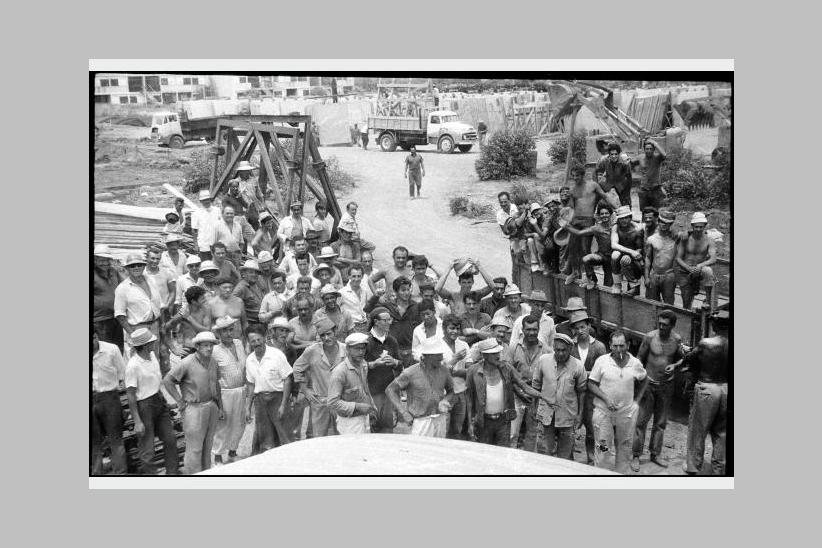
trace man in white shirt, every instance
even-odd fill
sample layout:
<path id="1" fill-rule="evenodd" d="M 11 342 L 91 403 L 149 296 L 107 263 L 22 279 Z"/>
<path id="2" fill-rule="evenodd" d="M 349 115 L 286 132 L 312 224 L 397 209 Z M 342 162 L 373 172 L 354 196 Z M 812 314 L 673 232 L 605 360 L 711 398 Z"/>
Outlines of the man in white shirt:
<path id="1" fill-rule="evenodd" d="M 130 254 L 124 264 L 129 277 L 119 284 L 115 290 L 114 309 L 115 318 L 124 330 L 127 357 L 131 356 L 131 333 L 136 329 L 143 327 L 150 329 L 153 334 L 159 335 L 159 327 L 160 311 L 159 300 L 155 298 L 150 284 L 144 275 L 146 261 L 140 254 Z"/>
<path id="2" fill-rule="evenodd" d="M 146 254 L 147 264 L 144 273 L 145 278 L 151 286 L 153 297 L 160 309 L 162 317 L 169 319 L 173 310 L 174 301 L 176 297 L 176 272 L 161 266 L 161 251 L 156 248 L 149 248 Z"/>
<path id="3" fill-rule="evenodd" d="M 412 335 L 412 355 L 415 360 L 419 361 L 421 358 L 421 349 L 423 342 L 429 339 L 443 339 L 443 321 L 436 317 L 436 309 L 432 300 L 423 300 L 419 305 L 418 310 L 423 322 L 414 328 Z"/>
<path id="4" fill-rule="evenodd" d="M 187 257 L 186 253 L 179 250 L 179 246 L 182 239 L 181 234 L 172 233 L 167 236 L 165 242 L 166 250 L 162 252 L 160 266 L 168 269 L 172 271 L 178 276 L 186 274 L 186 265 Z"/>
<path id="5" fill-rule="evenodd" d="M 252 351 L 246 359 L 246 420 L 251 421 L 253 402 L 256 427 L 255 435 L 260 452 L 291 442 L 288 431 L 283 422 L 291 392 L 292 378 L 292 369 L 283 352 L 265 344 L 265 328 L 261 325 L 254 325 L 248 328 L 247 338 Z"/>
<path id="6" fill-rule="evenodd" d="M 245 244 L 240 223 L 235 220 L 235 214 L 234 209 L 230 206 L 224 206 L 222 213 L 222 220 L 213 225 L 214 232 L 212 237 L 213 243 L 222 242 L 226 247 L 228 258 L 238 267 L 241 259 L 241 254 Z"/>
<path id="7" fill-rule="evenodd" d="M 214 234 L 214 225 L 221 219 L 219 209 L 212 206 L 212 200 L 210 191 L 202 189 L 199 193 L 199 198 L 200 202 L 203 207 L 192 212 L 191 217 L 191 225 L 193 238 L 199 252 L 200 256 L 203 261 L 212 259 L 211 246 L 214 242 L 213 238 Z"/>
<path id="8" fill-rule="evenodd" d="M 302 216 L 303 208 L 301 201 L 293 201 L 290 205 L 291 215 L 282 219 L 277 230 L 277 235 L 280 239 L 284 248 L 288 247 L 293 240 L 299 236 L 305 238 L 308 230 L 313 230 L 314 227 L 310 219 Z"/>
<path id="9" fill-rule="evenodd" d="M 184 303 L 183 299 L 186 290 L 195 285 L 203 286 L 203 280 L 199 275 L 201 263 L 199 256 L 195 255 L 190 255 L 186 261 L 187 273 L 177 278 L 176 285 L 176 292 L 175 305 L 180 308 Z"/>
<path id="10" fill-rule="evenodd" d="M 545 308 L 548 301 L 547 297 L 543 291 L 539 290 L 533 290 L 527 298 L 530 314 L 540 314 L 539 331 L 538 337 L 540 341 L 546 349 L 550 349 L 549 352 L 553 352 L 553 340 L 556 334 L 555 323 L 550 314 Z M 519 316 L 514 322 L 511 335 L 512 344 L 522 341 L 522 324 L 523 316 Z"/>
<path id="11" fill-rule="evenodd" d="M 595 466 L 604 467 L 604 458 L 609 451 L 608 443 L 612 437 L 616 450 L 615 467 L 616 473 L 627 474 L 632 453 L 632 444 L 640 400 L 647 384 L 647 374 L 641 362 L 627 351 L 627 343 L 625 334 L 618 330 L 611 334 L 611 352 L 597 359 L 588 377 L 588 390 L 595 396 L 593 422 L 597 446 L 594 455 Z M 638 393 L 634 391 L 635 381 L 643 381 Z"/>
<path id="12" fill-rule="evenodd" d="M 92 337 L 92 412 L 91 437 L 92 475 L 103 475 L 103 459 L 102 442 L 106 439 L 111 450 L 112 474 L 123 475 L 127 474 L 126 461 L 126 454 L 123 442 L 123 423 L 119 389 L 125 378 L 125 363 L 117 345 L 99 340 L 96 325 Z"/>
<path id="13" fill-rule="evenodd" d="M 320 245 L 327 245 L 331 238 L 334 225 L 334 218 L 328 214 L 326 202 L 322 201 L 317 201 L 315 204 L 315 215 L 312 220 L 315 230 L 319 231 L 320 235 L 319 239 Z"/>
<path id="14" fill-rule="evenodd" d="M 296 258 L 297 271 L 286 277 L 286 291 L 293 295 L 297 293 L 297 283 L 300 278 L 305 277 L 310 278 L 311 282 L 310 290 L 312 293 L 319 290 L 321 287 L 321 283 L 319 279 L 311 275 L 309 258 L 309 254 L 303 254 Z"/>
<path id="15" fill-rule="evenodd" d="M 364 311 L 364 307 L 371 298 L 373 294 L 367 284 L 363 285 L 362 282 L 364 275 L 362 266 L 352 266 L 349 271 L 349 282 L 340 291 L 340 306 L 343 311 L 350 314 L 355 323 L 354 328 L 357 332 L 367 333 L 367 316 Z"/>
<path id="16" fill-rule="evenodd" d="M 298 236 L 293 241 L 293 248 L 286 251 L 279 265 L 278 269 L 284 272 L 288 276 L 294 275 L 298 270 L 296 259 L 298 256 L 307 255 L 309 262 L 309 270 L 313 270 L 318 264 L 314 256 L 308 252 L 308 245 L 306 240 L 303 236 Z"/>

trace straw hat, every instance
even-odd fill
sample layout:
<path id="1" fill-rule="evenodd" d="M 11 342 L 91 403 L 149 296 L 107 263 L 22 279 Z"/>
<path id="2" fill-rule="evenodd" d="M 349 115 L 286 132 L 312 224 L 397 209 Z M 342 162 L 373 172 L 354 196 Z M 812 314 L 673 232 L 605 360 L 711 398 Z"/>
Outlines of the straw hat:
<path id="1" fill-rule="evenodd" d="M 325 284 L 321 289 L 320 293 L 321 297 L 334 294 L 338 297 L 342 294 L 331 284 Z"/>
<path id="2" fill-rule="evenodd" d="M 504 348 L 500 345 L 499 345 L 495 338 L 489 338 L 478 342 L 477 348 L 481 354 L 493 354 L 500 353 Z"/>
<path id="3" fill-rule="evenodd" d="M 253 270 L 259 272 L 260 272 L 259 266 L 256 260 L 251 259 L 247 259 L 240 268 L 240 270 Z"/>
<path id="4" fill-rule="evenodd" d="M 200 273 L 203 273 L 209 271 L 219 271 L 219 268 L 210 260 L 206 260 L 201 263 Z"/>
<path id="5" fill-rule="evenodd" d="M 566 227 L 572 222 L 574 215 L 574 210 L 570 207 L 564 207 L 559 212 L 557 219 L 560 228 L 555 231 L 553 235 L 554 242 L 561 247 L 568 245 L 570 238 L 570 234 Z"/>
<path id="6" fill-rule="evenodd" d="M 211 343 L 213 344 L 219 342 L 215 335 L 210 331 L 204 331 L 197 333 L 191 342 L 195 345 L 202 343 Z"/>
<path id="7" fill-rule="evenodd" d="M 673 213 L 668 208 L 664 208 L 659 210 L 659 221 L 665 223 L 671 223 L 675 222 L 675 217 Z"/>
<path id="8" fill-rule="evenodd" d="M 520 295 L 522 294 L 520 290 L 516 284 L 510 283 L 512 284 L 507 285 L 504 290 L 503 297 L 505 297 L 513 295 Z"/>
<path id="9" fill-rule="evenodd" d="M 617 219 L 625 217 L 629 217 L 632 216 L 631 208 L 627 205 L 621 205 L 616 209 L 615 215 Z"/>
<path id="10" fill-rule="evenodd" d="M 318 279 L 319 279 L 319 275 L 318 275 L 321 270 L 328 270 L 333 276 L 333 271 L 329 265 L 325 263 L 319 263 L 314 269 L 312 272 L 312 276 Z"/>
<path id="11" fill-rule="evenodd" d="M 489 325 L 490 327 L 501 326 L 507 327 L 508 329 L 512 329 L 513 325 L 513 322 L 507 318 L 499 316 L 495 316 Z"/>
<path id="12" fill-rule="evenodd" d="M 325 246 L 321 248 L 321 253 L 316 256 L 322 259 L 330 258 L 334 258 L 340 256 L 334 250 L 331 246 Z"/>
<path id="13" fill-rule="evenodd" d="M 525 298 L 530 301 L 534 301 L 549 302 L 549 300 L 544 292 L 540 290 L 532 290 L 532 292 Z"/>
<path id="14" fill-rule="evenodd" d="M 124 261 L 124 266 L 130 266 L 139 264 L 146 265 L 147 263 L 144 257 L 140 254 L 133 253 L 128 255 L 125 262 Z"/>
<path id="15" fill-rule="evenodd" d="M 569 346 L 573 346 L 573 341 L 571 337 L 563 333 L 556 333 L 555 337 L 554 338 L 554 342 L 558 341 L 562 341 L 563 342 Z"/>
<path id="16" fill-rule="evenodd" d="M 348 346 L 366 345 L 368 341 L 368 335 L 359 332 L 355 332 L 347 336 L 344 343 Z"/>
<path id="17" fill-rule="evenodd" d="M 97 244 L 94 248 L 93 255 L 99 257 L 110 259 L 114 259 L 115 258 L 112 254 L 110 249 L 108 245 L 104 244 Z"/>
<path id="18" fill-rule="evenodd" d="M 292 328 L 285 317 L 281 316 L 280 315 L 267 324 L 269 329 L 281 328 L 285 329 L 292 330 Z"/>
<path id="19" fill-rule="evenodd" d="M 591 319 L 584 310 L 576 310 L 571 312 L 569 320 L 569 323 L 572 324 L 576 323 L 580 321 L 587 321 Z"/>
<path id="20" fill-rule="evenodd" d="M 236 169 L 237 172 L 242 171 L 251 171 L 255 168 L 247 161 L 240 161 Z"/>
<path id="21" fill-rule="evenodd" d="M 211 194 L 209 190 L 199 190 L 198 199 L 201 201 L 208 200 L 212 200 Z"/>
<path id="22" fill-rule="evenodd" d="M 183 241 L 183 237 L 179 234 L 175 233 L 171 233 L 166 236 L 165 242 L 166 244 L 174 242 L 179 242 Z"/>
<path id="23" fill-rule="evenodd" d="M 232 326 L 239 320 L 228 315 L 223 317 L 219 318 L 215 321 L 214 328 L 216 330 L 221 330 Z"/>
<path id="24" fill-rule="evenodd" d="M 574 296 L 568 298 L 566 306 L 564 309 L 567 312 L 582 311 L 587 309 L 582 298 Z"/>
<path id="25" fill-rule="evenodd" d="M 169 222 L 175 222 L 179 221 L 179 216 L 176 210 L 172 210 L 165 214 L 165 219 Z M 170 221 L 172 220 L 168 218 L 173 215 L 176 219 L 175 221 Z"/>
<path id="26" fill-rule="evenodd" d="M 693 225 L 694 224 L 698 224 L 702 223 L 706 224 L 708 223 L 708 219 L 707 218 L 703 212 L 695 212 L 692 217 L 691 221 L 689 222 Z"/>
<path id="27" fill-rule="evenodd" d="M 424 340 L 420 346 L 420 351 L 421 355 L 440 355 L 444 353 L 444 346 L 442 342 L 441 338 L 436 337 L 432 337 Z"/>
<path id="28" fill-rule="evenodd" d="M 273 255 L 268 251 L 263 250 L 259 252 L 257 259 L 258 263 L 265 263 L 271 261 L 275 260 L 274 259 Z"/>
<path id="29" fill-rule="evenodd" d="M 137 347 L 142 346 L 149 343 L 157 340 L 157 337 L 147 328 L 139 328 L 132 332 L 130 337 L 132 346 Z"/>
<path id="30" fill-rule="evenodd" d="M 325 317 L 316 322 L 314 325 L 317 331 L 317 334 L 321 334 L 336 328 L 336 324 L 331 320 L 329 318 Z"/>
<path id="31" fill-rule="evenodd" d="M 186 262 L 186 266 L 190 266 L 201 263 L 201 260 L 198 255 L 194 254 L 187 256 Z"/>

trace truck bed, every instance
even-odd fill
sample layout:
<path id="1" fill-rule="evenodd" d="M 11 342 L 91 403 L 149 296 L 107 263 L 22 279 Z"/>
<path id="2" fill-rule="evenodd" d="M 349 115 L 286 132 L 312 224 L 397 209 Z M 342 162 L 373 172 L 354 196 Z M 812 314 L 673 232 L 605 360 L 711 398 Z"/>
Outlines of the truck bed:
<path id="1" fill-rule="evenodd" d="M 368 123 L 368 127 L 373 130 L 393 130 L 416 131 L 422 131 L 426 130 L 422 126 L 418 117 L 369 117 Z"/>

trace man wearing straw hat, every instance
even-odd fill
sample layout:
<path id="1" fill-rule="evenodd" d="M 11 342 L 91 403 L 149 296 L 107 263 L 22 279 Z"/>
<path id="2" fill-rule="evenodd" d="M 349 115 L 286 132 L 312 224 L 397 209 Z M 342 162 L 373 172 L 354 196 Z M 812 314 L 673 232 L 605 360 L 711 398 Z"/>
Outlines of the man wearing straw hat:
<path id="1" fill-rule="evenodd" d="M 210 191 L 204 189 L 199 191 L 199 198 L 202 208 L 192 212 L 191 219 L 191 223 L 192 233 L 195 245 L 199 251 L 200 256 L 203 261 L 212 259 L 211 246 L 213 244 L 214 226 L 220 219 L 220 213 L 218 208 L 212 205 L 212 197 Z"/>
<path id="2" fill-rule="evenodd" d="M 246 320 L 249 325 L 256 324 L 264 325 L 259 316 L 260 308 L 265 294 L 258 284 L 259 267 L 256 260 L 248 259 L 242 266 L 240 270 L 243 279 L 234 287 L 232 294 L 236 297 L 242 299 L 245 308 Z"/>
<path id="3" fill-rule="evenodd" d="M 180 234 L 173 233 L 166 236 L 165 241 L 166 250 L 161 253 L 160 266 L 168 269 L 174 272 L 176 276 L 183 276 L 186 272 L 186 268 L 187 254 L 179 249 L 180 243 L 184 240 Z"/>
<path id="4" fill-rule="evenodd" d="M 572 296 L 567 299 L 566 307 L 559 307 L 559 315 L 566 319 L 563 321 L 556 324 L 556 333 L 562 333 L 573 337 L 575 336 L 573 331 L 571 322 L 568 319 L 572 313 L 580 311 L 587 311 L 587 307 L 581 297 Z"/>
<path id="5" fill-rule="evenodd" d="M 661 209 L 659 213 L 658 228 L 645 242 L 645 253 L 646 257 L 645 268 L 646 298 L 657 301 L 661 300 L 673 306 L 675 297 L 676 276 L 675 271 L 678 241 L 672 233 L 671 228 L 675 218 L 671 211 L 667 209 Z"/>
<path id="6" fill-rule="evenodd" d="M 700 286 L 704 288 L 706 293 L 705 308 L 713 308 L 715 299 L 714 288 L 716 279 L 711 267 L 716 261 L 716 247 L 713 239 L 707 236 L 705 232 L 708 221 L 704 213 L 695 211 L 691 220 L 691 230 L 680 239 L 677 255 L 677 265 L 676 274 L 682 297 L 684 308 L 690 309 L 694 297 L 699 291 Z"/>
<path id="7" fill-rule="evenodd" d="M 215 463 L 219 464 L 223 463 L 223 456 L 227 454 L 226 461 L 231 462 L 237 458 L 237 450 L 246 426 L 245 403 L 245 365 L 247 356 L 242 342 L 234 337 L 234 326 L 238 320 L 229 316 L 216 319 L 214 331 L 220 342 L 213 349 L 213 358 L 217 365 L 220 390 L 226 420 L 218 422 L 214 440 L 213 450 Z"/>
<path id="8" fill-rule="evenodd" d="M 131 342 L 130 335 L 137 329 L 145 327 L 150 330 L 155 336 L 159 335 L 159 325 L 161 314 L 160 304 L 144 274 L 147 261 L 139 254 L 129 254 L 126 259 L 124 265 L 128 274 L 127 278 L 116 287 L 114 298 L 114 316 L 124 331 L 125 342 L 130 348 Z M 131 355 L 127 347 L 127 356 Z"/>
<path id="9" fill-rule="evenodd" d="M 324 306 L 314 313 L 314 319 L 315 323 L 323 319 L 328 319 L 334 323 L 336 327 L 336 334 L 337 340 L 343 341 L 354 329 L 355 322 L 351 315 L 347 312 L 340 309 L 339 302 L 341 294 L 332 284 L 327 284 L 320 290 L 320 296 Z"/>
<path id="10" fill-rule="evenodd" d="M 527 303 L 530 308 L 529 314 L 540 316 L 538 338 L 546 349 L 553 349 L 553 340 L 556 333 L 555 323 L 547 309 L 548 298 L 542 290 L 533 290 L 527 297 Z M 514 321 L 511 334 L 511 342 L 521 342 L 523 333 L 522 328 L 522 324 L 524 316 L 520 316 Z"/>
<path id="11" fill-rule="evenodd" d="M 401 421 L 411 425 L 410 435 L 446 438 L 449 413 L 455 400 L 453 378 L 443 363 L 444 344 L 441 338 L 426 339 L 420 347 L 421 361 L 407 368 L 386 387 L 385 393 L 397 411 Z M 405 405 L 401 402 L 400 390 L 406 391 L 407 401 Z"/>
<path id="12" fill-rule="evenodd" d="M 571 355 L 579 360 L 587 373 L 591 371 L 596 360 L 607 352 L 605 345 L 591 335 L 591 320 L 584 309 L 572 311 L 568 322 L 574 338 L 574 344 L 571 350 Z M 594 464 L 595 439 L 593 421 L 594 396 L 591 392 L 586 390 L 582 410 L 582 423 L 586 430 L 585 440 L 587 460 L 587 464 Z"/>
<path id="13" fill-rule="evenodd" d="M 368 366 L 364 358 L 368 341 L 368 336 L 362 333 L 355 332 L 347 336 L 345 340 L 347 358 L 335 366 L 329 379 L 327 404 L 336 417 L 336 428 L 340 435 L 370 433 L 370 415 L 377 413 L 377 408 L 371 396 L 367 380 Z"/>
<path id="14" fill-rule="evenodd" d="M 503 294 L 506 301 L 506 305 L 497 311 L 492 319 L 495 320 L 499 318 L 503 318 L 510 322 L 512 327 L 517 318 L 530 314 L 531 309 L 529 305 L 521 302 L 522 294 L 517 285 L 512 283 L 507 286 Z"/>
<path id="15" fill-rule="evenodd" d="M 336 434 L 332 415 L 328 406 L 328 390 L 331 374 L 335 366 L 346 360 L 346 345 L 335 338 L 336 327 L 332 321 L 326 318 L 316 322 L 316 327 L 320 340 L 307 348 L 293 364 L 294 382 L 299 384 L 300 399 L 307 399 L 310 409 L 312 431 L 313 437 L 321 437 Z"/>
<path id="16" fill-rule="evenodd" d="M 261 189 L 258 184 L 258 179 L 253 174 L 254 167 L 247 161 L 240 161 L 236 169 L 237 178 L 233 179 L 230 183 L 236 181 L 240 195 L 244 198 L 247 205 L 245 216 L 251 226 L 255 229 L 259 227 L 259 213 L 265 210 L 264 194 L 266 189 Z"/>
<path id="17" fill-rule="evenodd" d="M 166 225 L 164 225 L 163 232 L 165 234 L 184 234 L 184 223 L 179 212 L 172 210 L 165 214 Z"/>
<path id="18" fill-rule="evenodd" d="M 213 357 L 213 349 L 218 340 L 211 331 L 205 331 L 197 334 L 192 341 L 196 351 L 173 366 L 163 379 L 163 386 L 176 402 L 182 415 L 186 446 L 184 461 L 185 474 L 193 474 L 212 467 L 212 448 L 218 420 L 225 420 L 217 364 Z"/>
<path id="19" fill-rule="evenodd" d="M 616 212 L 617 224 L 612 228 L 611 241 L 612 252 L 611 257 L 611 263 L 615 282 L 612 291 L 615 295 L 622 292 L 622 279 L 624 274 L 628 288 L 628 295 L 639 295 L 640 280 L 643 273 L 643 251 L 644 241 L 642 232 L 633 221 L 630 206 L 620 206 Z"/>
<path id="20" fill-rule="evenodd" d="M 115 293 L 116 289 L 126 278 L 126 273 L 113 266 L 114 257 L 106 244 L 99 244 L 94 246 L 93 292 L 93 323 L 100 340 L 116 344 L 121 352 L 123 348 L 123 330 L 115 317 L 114 311 Z"/>
<path id="21" fill-rule="evenodd" d="M 126 365 L 125 382 L 129 406 L 134 424 L 134 431 L 138 438 L 138 453 L 141 464 L 140 474 L 151 475 L 156 474 L 156 467 L 153 463 L 155 455 L 154 444 L 156 434 L 163 444 L 166 475 L 176 475 L 178 471 L 178 456 L 176 438 L 167 402 L 160 390 L 162 379 L 159 363 L 153 350 L 157 337 L 146 328 L 137 328 L 132 334 L 133 354 Z"/>

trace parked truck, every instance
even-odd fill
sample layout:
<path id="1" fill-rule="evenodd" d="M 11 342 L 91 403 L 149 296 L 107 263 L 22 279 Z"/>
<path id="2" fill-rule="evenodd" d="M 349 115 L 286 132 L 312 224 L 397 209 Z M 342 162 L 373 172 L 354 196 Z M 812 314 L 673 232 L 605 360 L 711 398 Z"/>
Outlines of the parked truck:
<path id="1" fill-rule="evenodd" d="M 460 121 L 456 112 L 439 109 L 432 85 L 431 80 L 407 79 L 381 79 L 378 84 L 375 115 L 368 118 L 369 132 L 375 137 L 382 151 L 393 152 L 398 146 L 406 151 L 413 145 L 421 145 L 434 144 L 441 153 L 450 153 L 458 149 L 463 152 L 469 152 L 477 140 L 477 132 L 471 125 Z"/>
<path id="2" fill-rule="evenodd" d="M 150 136 L 160 144 L 174 148 L 182 148 L 186 142 L 200 139 L 212 140 L 215 135 L 218 119 L 232 119 L 255 122 L 270 122 L 273 116 L 243 114 L 239 104 L 232 104 L 228 101 L 194 101 L 179 104 L 179 110 L 153 113 Z M 219 103 L 216 111 L 213 103 Z"/>

